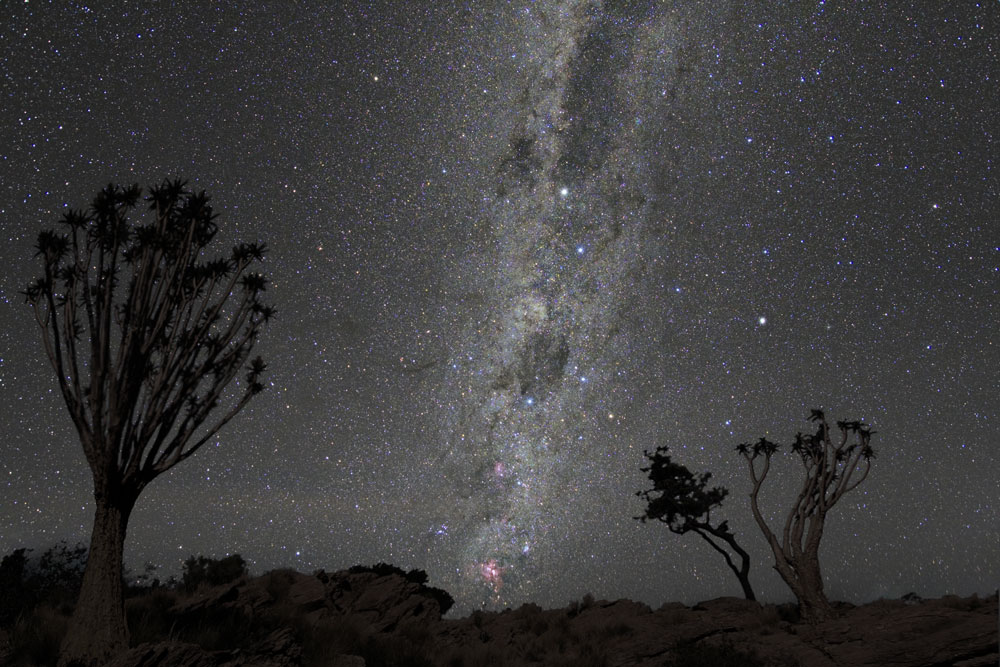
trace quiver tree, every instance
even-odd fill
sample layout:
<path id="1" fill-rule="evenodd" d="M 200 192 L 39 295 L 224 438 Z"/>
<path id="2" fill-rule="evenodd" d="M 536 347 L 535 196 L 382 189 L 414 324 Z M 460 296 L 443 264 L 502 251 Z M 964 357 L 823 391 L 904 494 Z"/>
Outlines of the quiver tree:
<path id="1" fill-rule="evenodd" d="M 673 461 L 668 453 L 668 447 L 660 445 L 655 452 L 643 452 L 650 464 L 641 470 L 647 473 L 654 488 L 635 493 L 648 503 L 644 514 L 635 518 L 641 521 L 658 520 L 665 524 L 671 532 L 680 535 L 693 531 L 724 557 L 727 565 L 737 577 L 747 600 L 756 599 L 749 581 L 750 559 L 748 553 L 738 545 L 727 521 L 713 525 L 710 511 L 720 506 L 729 492 L 725 487 L 706 488 L 712 474 L 707 472 L 695 476 L 687 467 Z M 733 554 L 741 560 L 738 566 L 735 562 Z"/>
<path id="2" fill-rule="evenodd" d="M 810 435 L 797 434 L 791 448 L 800 458 L 805 474 L 805 478 L 786 519 L 780 535 L 774 533 L 764 519 L 759 507 L 759 493 L 779 445 L 762 438 L 753 444 L 742 443 L 735 449 L 747 461 L 753 486 L 750 496 L 752 513 L 775 556 L 775 568 L 797 598 L 802 618 L 809 622 L 817 622 L 832 617 L 833 610 L 825 595 L 818 557 L 818 553 L 827 513 L 845 494 L 858 486 L 867 477 L 874 454 L 869 442 L 873 433 L 869 427 L 858 421 L 837 421 L 839 433 L 835 441 L 823 410 L 812 410 L 810 421 L 817 422 L 817 431 Z"/>
<path id="3" fill-rule="evenodd" d="M 92 473 L 96 508 L 90 551 L 80 594 L 62 649 L 60 664 L 98 665 L 127 644 L 122 587 L 122 553 L 128 518 L 140 493 L 153 479 L 199 450 L 263 388 L 261 378 L 265 365 L 260 357 L 247 361 L 261 329 L 274 312 L 262 300 L 267 280 L 249 269 L 264 258 L 265 245 L 240 243 L 226 256 L 207 259 L 204 255 L 218 230 L 208 196 L 187 191 L 183 181 L 167 181 L 149 190 L 147 216 L 135 215 L 141 203 L 141 188 L 109 185 L 94 199 L 90 210 L 65 213 L 59 230 L 41 231 L 36 245 L 44 273 L 24 291 L 42 333 L 42 341 Z M 224 395 L 224 391 L 246 366 L 245 383 Z M 223 402 L 228 405 L 220 414 L 214 412 Z"/>

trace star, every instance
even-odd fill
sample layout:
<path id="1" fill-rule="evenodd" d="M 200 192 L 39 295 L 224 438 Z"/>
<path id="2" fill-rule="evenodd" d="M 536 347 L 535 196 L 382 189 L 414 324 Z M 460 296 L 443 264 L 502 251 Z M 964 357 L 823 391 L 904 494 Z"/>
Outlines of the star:
<path id="1" fill-rule="evenodd" d="M 733 447 L 766 436 L 786 443 L 820 403 L 834 419 L 865 418 L 877 433 L 872 474 L 825 528 L 823 566 L 834 595 L 853 603 L 910 592 L 990 594 L 999 577 L 993 497 L 1000 458 L 987 425 L 1000 421 L 996 392 L 1000 347 L 991 343 L 996 304 L 994 56 L 986 33 L 994 3 L 913 3 L 909 13 L 887 11 L 888 3 L 827 3 L 804 13 L 795 4 L 750 0 L 722 26 L 709 3 L 593 3 L 587 0 L 536 0 L 528 12 L 507 3 L 379 3 L 379 11 L 356 10 L 355 3 L 290 3 L 279 15 L 222 2 L 209 18 L 193 0 L 176 0 L 134 17 L 91 2 L 84 12 L 40 12 L 34 3 L 7 3 L 20 57 L 4 62 L 3 91 L 18 101 L 0 161 L 3 278 L 3 350 L 0 354 L 0 443 L 0 555 L 56 539 L 87 540 L 94 513 L 91 481 L 31 312 L 14 293 L 39 274 L 33 240 L 68 208 L 84 208 L 108 181 L 149 185 L 179 175 L 212 197 L 220 254 L 239 242 L 267 242 L 267 291 L 279 314 L 254 348 L 268 363 L 265 390 L 173 475 L 146 488 L 128 527 L 127 566 L 152 561 L 176 576 L 186 556 L 241 553 L 258 572 L 312 562 L 328 571 L 381 561 L 423 570 L 457 600 L 455 613 L 531 603 L 556 607 L 587 590 L 607 599 L 626 597 L 652 605 L 740 594 L 708 546 L 635 521 L 644 450 L 668 444 L 683 464 L 711 474 L 731 492 L 719 515 L 748 540 L 759 529 L 740 503 L 750 481 Z M 789 593 L 759 553 L 761 600 L 786 601 Z M 791 487 L 800 479 L 775 460 L 775 476 Z"/>

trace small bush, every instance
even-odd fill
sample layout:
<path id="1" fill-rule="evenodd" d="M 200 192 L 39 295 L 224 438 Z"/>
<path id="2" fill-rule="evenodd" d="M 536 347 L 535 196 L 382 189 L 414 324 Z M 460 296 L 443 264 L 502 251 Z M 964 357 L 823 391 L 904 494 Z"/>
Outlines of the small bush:
<path id="1" fill-rule="evenodd" d="M 202 556 L 195 557 L 191 556 L 185 561 L 183 567 L 182 588 L 189 593 L 194 591 L 203 583 L 214 586 L 230 583 L 248 574 L 246 561 L 237 553 L 220 559 L 215 559 Z"/>
<path id="2" fill-rule="evenodd" d="M 437 601 L 442 616 L 450 610 L 454 603 L 454 599 L 446 590 L 435 587 L 422 586 L 421 593 Z"/>
<path id="3" fill-rule="evenodd" d="M 176 603 L 179 595 L 174 591 L 160 587 L 141 595 L 136 596 L 126 601 L 126 619 L 130 634 L 130 643 L 133 647 L 146 642 L 155 642 L 168 639 L 177 622 L 176 616 L 169 611 Z"/>
<path id="4" fill-rule="evenodd" d="M 384 562 L 380 562 L 371 566 L 356 565 L 349 568 L 348 573 L 355 574 L 372 573 L 378 576 L 385 576 L 396 575 L 407 578 L 407 573 L 399 567 Z M 416 570 L 412 572 L 420 572 Z"/>
<path id="5" fill-rule="evenodd" d="M 0 590 L 3 594 L 0 604 L 0 627 L 10 628 L 22 615 L 27 614 L 37 605 L 44 605 L 59 610 L 64 614 L 70 614 L 80 590 L 88 552 L 87 547 L 81 543 L 71 546 L 65 541 L 61 541 L 47 548 L 38 558 L 29 557 L 30 549 L 20 548 L 3 557 L 0 563 Z"/>
<path id="6" fill-rule="evenodd" d="M 56 665 L 59 647 L 68 627 L 69 618 L 59 610 L 45 605 L 40 605 L 21 615 L 12 627 L 10 638 L 11 653 L 6 664 L 10 667 L 44 667 Z"/>
<path id="7" fill-rule="evenodd" d="M 412 583 L 421 584 L 425 584 L 428 580 L 428 574 L 423 570 L 417 569 L 413 569 L 405 573 L 406 579 Z"/>

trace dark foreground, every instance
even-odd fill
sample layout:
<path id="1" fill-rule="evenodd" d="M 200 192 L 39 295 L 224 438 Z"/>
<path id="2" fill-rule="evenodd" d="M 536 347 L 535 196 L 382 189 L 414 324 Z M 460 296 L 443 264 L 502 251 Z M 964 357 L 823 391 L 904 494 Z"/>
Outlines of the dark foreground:
<path id="1" fill-rule="evenodd" d="M 998 665 L 998 600 L 995 594 L 987 599 L 948 597 L 934 600 L 880 601 L 861 606 L 838 605 L 839 618 L 814 627 L 799 623 L 793 606 L 760 605 L 737 598 L 720 598 L 689 607 L 673 602 L 657 610 L 626 600 L 610 602 L 587 598 L 564 609 L 546 610 L 531 604 L 502 612 L 477 612 L 463 619 L 441 619 L 451 600 L 445 592 L 425 586 L 421 577 L 385 566 L 309 576 L 285 569 L 186 595 L 175 590 L 155 589 L 127 602 L 133 648 L 120 656 L 110 667 L 351 667 L 388 665 L 464 667 L 515 665 L 716 667 L 769 665 L 793 667 L 876 666 L 915 667 L 981 667 Z M 14 650 L 15 636 L 0 634 L 0 664 L 33 664 L 29 652 Z M 51 625 L 59 625 L 59 611 L 52 610 Z"/>

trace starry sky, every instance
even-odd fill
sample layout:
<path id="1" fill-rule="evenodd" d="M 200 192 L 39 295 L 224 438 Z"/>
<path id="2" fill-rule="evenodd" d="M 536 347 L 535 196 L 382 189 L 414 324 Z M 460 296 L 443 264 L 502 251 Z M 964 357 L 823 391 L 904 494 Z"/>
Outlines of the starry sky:
<path id="1" fill-rule="evenodd" d="M 643 450 L 669 444 L 675 460 L 731 489 L 722 512 L 754 559 L 751 580 L 765 601 L 791 600 L 748 509 L 749 478 L 734 445 L 764 436 L 787 444 L 817 406 L 836 419 L 862 419 L 876 430 L 874 470 L 830 515 L 820 556 L 830 597 L 859 603 L 883 596 L 989 593 L 1000 579 L 998 494 L 1000 210 L 994 135 L 1000 106 L 997 2 L 525 0 L 382 2 L 25 2 L 0 8 L 0 128 L 0 324 L 0 552 L 88 538 L 93 509 L 89 473 L 21 291 L 35 274 L 34 237 L 110 182 L 151 184 L 180 175 L 212 196 L 221 226 L 219 250 L 238 240 L 268 242 L 269 297 L 280 312 L 256 348 L 269 362 L 268 387 L 214 441 L 146 488 L 130 521 L 125 561 L 137 570 L 148 560 L 175 574 L 186 556 L 241 553 L 256 572 L 287 565 L 306 572 L 383 561 L 424 570 L 457 598 L 457 611 L 533 602 L 552 607 L 583 596 L 688 602 L 741 592 L 721 558 L 699 539 L 640 522 Z M 761 500 L 771 525 L 782 520 L 802 471 L 796 460 L 778 455 Z"/>

